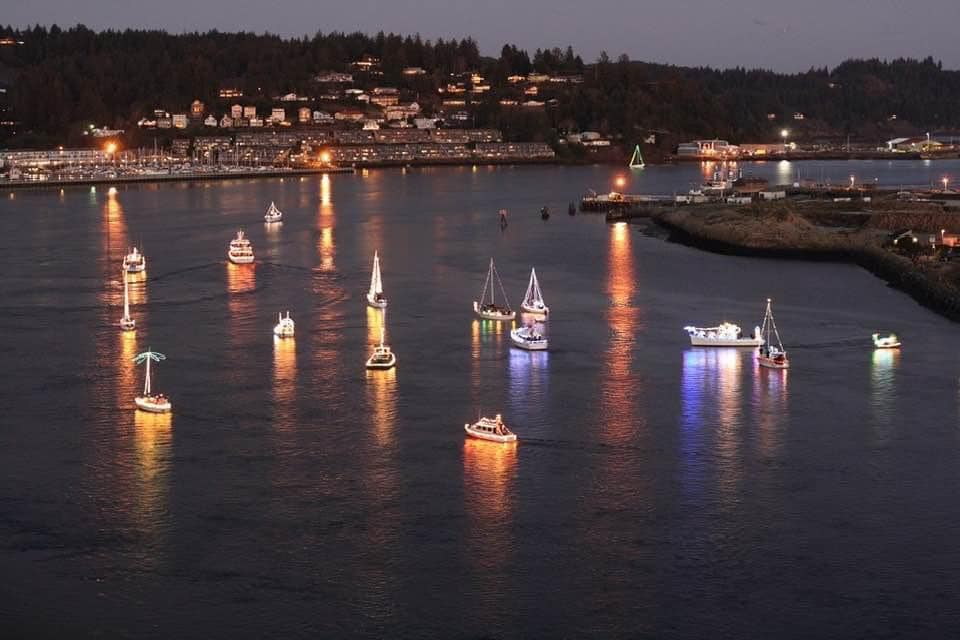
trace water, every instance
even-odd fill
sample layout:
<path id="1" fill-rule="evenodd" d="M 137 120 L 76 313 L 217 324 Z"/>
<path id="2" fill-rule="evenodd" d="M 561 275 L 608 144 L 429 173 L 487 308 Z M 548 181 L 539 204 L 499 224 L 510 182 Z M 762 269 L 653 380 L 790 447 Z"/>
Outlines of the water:
<path id="1" fill-rule="evenodd" d="M 0 398 L 0 630 L 5 636 L 236 637 L 944 637 L 956 634 L 960 461 L 960 373 L 955 327 L 854 265 L 723 257 L 664 242 L 590 215 L 566 216 L 566 204 L 585 189 L 612 183 L 614 169 L 546 168 L 375 170 L 364 176 L 225 182 L 17 193 L 0 201 Z M 551 310 L 549 353 L 511 350 L 507 326 L 474 321 L 470 309 L 493 255 L 515 307 L 534 264 Z M 786 372 L 758 370 L 751 350 L 691 350 L 680 327 L 731 318 L 752 329 L 769 295 L 794 368 Z M 362 304 L 374 250 L 379 249 L 389 306 L 387 336 L 399 359 L 396 371 L 367 374 L 362 366 L 378 336 L 378 316 Z M 175 403 L 172 417 L 143 416 L 131 408 L 143 376 L 130 359 L 147 346 L 167 354 L 156 381 Z M 143 242 L 148 276 L 131 284 L 136 335 L 122 335 L 120 259 L 133 242 Z M 522 440 L 515 448 L 465 440 L 461 426 L 479 413 L 501 412 Z M 254 269 L 226 265 L 226 244 L 242 225 L 258 253 Z M 648 168 L 637 180 L 668 191 L 700 168 Z M 275 345 L 270 334 L 278 312 L 289 309 L 298 326 L 295 340 Z M 900 352 L 873 352 L 868 335 L 877 329 L 897 331 L 906 343 Z M 272 199 L 286 212 L 282 228 L 266 230 L 261 215 Z M 510 209 L 510 226 L 501 234 L 495 212 Z M 536 213 L 544 203 L 555 211 L 546 223 Z"/>

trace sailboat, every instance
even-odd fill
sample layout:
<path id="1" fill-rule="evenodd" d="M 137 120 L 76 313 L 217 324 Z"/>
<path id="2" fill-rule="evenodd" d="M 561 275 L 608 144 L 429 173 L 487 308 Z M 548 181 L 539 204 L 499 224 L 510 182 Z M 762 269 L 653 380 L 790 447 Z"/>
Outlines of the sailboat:
<path id="1" fill-rule="evenodd" d="M 280 222 L 282 219 L 282 213 L 276 206 L 272 201 L 269 207 L 264 216 L 265 223 L 271 223 Z"/>
<path id="2" fill-rule="evenodd" d="M 168 398 L 163 393 L 153 393 L 151 386 L 151 376 L 150 361 L 159 362 L 166 359 L 165 355 L 161 353 L 149 350 L 134 357 L 134 363 L 138 365 L 145 362 L 146 364 L 146 372 L 144 389 L 142 395 L 136 396 L 135 403 L 138 409 L 153 413 L 167 413 L 171 411 L 172 406 Z"/>
<path id="3" fill-rule="evenodd" d="M 501 282 L 495 268 L 493 259 L 491 258 L 488 272 L 481 295 L 480 300 L 473 302 L 473 307 L 476 314 L 483 319 L 494 320 L 513 320 L 516 316 L 516 312 L 511 309 Z M 504 302 L 504 306 L 496 305 L 494 291 L 494 278 L 496 278 L 497 284 L 501 290 Z M 489 302 L 487 302 L 486 294 L 489 289 L 490 295 Z"/>
<path id="4" fill-rule="evenodd" d="M 759 349 L 759 365 L 763 367 L 777 369 L 786 369 L 790 366 L 787 354 L 783 347 L 773 316 L 771 306 L 771 301 L 768 297 L 765 315 L 761 329 L 761 334 L 764 338 L 764 342 Z M 775 338 L 775 344 L 772 339 Z"/>
<path id="5" fill-rule="evenodd" d="M 370 287 L 366 297 L 367 302 L 369 306 L 380 309 L 385 309 L 388 304 L 387 298 L 383 294 L 383 288 L 379 260 L 377 251 L 375 251 L 373 266 L 371 277 Z"/>
<path id="6" fill-rule="evenodd" d="M 278 322 L 275 326 L 273 331 L 275 336 L 279 338 L 290 338 L 295 336 L 295 323 L 290 317 L 290 312 L 287 310 L 285 318 L 283 314 L 278 312 Z"/>
<path id="7" fill-rule="evenodd" d="M 545 304 L 534 268 L 531 268 L 531 273 L 529 283 L 523 300 L 521 304 L 521 310 L 527 313 L 542 316 L 546 316 L 549 312 L 549 308 Z"/>
<path id="8" fill-rule="evenodd" d="M 629 163 L 629 169 L 641 169 L 645 167 L 645 163 L 642 156 L 639 145 L 638 143 L 635 147 L 634 151 Z"/>
<path id="9" fill-rule="evenodd" d="M 123 331 L 131 331 L 135 330 L 135 320 L 130 316 L 129 303 L 129 297 L 127 271 L 123 269 L 122 273 L 124 286 L 124 296 L 123 315 L 120 321 L 120 326 Z"/>
<path id="10" fill-rule="evenodd" d="M 396 356 L 385 343 L 385 310 L 383 313 L 380 329 L 380 344 L 374 347 L 374 351 L 367 361 L 366 366 L 367 369 L 389 369 L 395 366 L 396 362 Z"/>

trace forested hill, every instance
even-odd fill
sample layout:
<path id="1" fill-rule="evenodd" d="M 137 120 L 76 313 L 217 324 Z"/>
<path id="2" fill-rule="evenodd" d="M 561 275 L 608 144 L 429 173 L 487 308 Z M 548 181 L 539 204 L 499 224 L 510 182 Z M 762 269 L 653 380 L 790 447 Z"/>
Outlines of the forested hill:
<path id="1" fill-rule="evenodd" d="M 82 127 L 90 123 L 130 129 L 139 118 L 157 108 L 185 111 L 193 99 L 203 100 L 213 113 L 222 113 L 230 101 L 218 99 L 218 90 L 228 81 L 241 85 L 245 99 L 268 103 L 272 97 L 292 92 L 313 97 L 318 90 L 315 78 L 320 71 L 348 71 L 351 63 L 367 55 L 379 58 L 381 75 L 356 75 L 359 87 L 395 86 L 430 112 L 442 109 L 440 89 L 453 79 L 450 74 L 478 71 L 491 89 L 481 94 L 467 93 L 465 103 L 475 125 L 502 127 L 509 137 L 554 141 L 557 133 L 588 130 L 622 136 L 625 144 L 654 131 L 666 138 L 723 137 L 735 142 L 775 139 L 780 127 L 789 125 L 798 136 L 870 138 L 960 127 L 960 72 L 943 69 L 935 60 L 847 61 L 832 69 L 814 69 L 800 74 L 781 74 L 763 70 L 692 68 L 629 61 L 625 56 L 585 63 L 569 48 L 529 52 L 507 44 L 498 58 L 482 57 L 473 39 L 428 41 L 415 36 L 320 33 L 312 37 L 288 39 L 266 34 L 208 32 L 181 34 L 137 30 L 96 32 L 81 26 L 63 30 L 55 26 L 20 30 L 0 27 L 0 122 L 0 145 L 61 144 L 77 140 Z M 508 106 L 523 85 L 508 82 L 508 76 L 535 73 L 582 77 L 582 82 L 544 85 L 536 99 L 546 103 L 538 112 Z M 427 73 L 412 78 L 401 73 L 406 67 L 422 67 Z"/>

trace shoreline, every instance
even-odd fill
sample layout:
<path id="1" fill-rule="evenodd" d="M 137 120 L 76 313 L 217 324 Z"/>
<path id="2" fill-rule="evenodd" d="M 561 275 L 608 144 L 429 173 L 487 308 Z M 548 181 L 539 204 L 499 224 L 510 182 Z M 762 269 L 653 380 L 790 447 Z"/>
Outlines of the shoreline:
<path id="1" fill-rule="evenodd" d="M 732 230 L 731 223 L 742 223 L 745 217 L 734 210 L 712 209 L 706 211 L 677 211 L 656 213 L 651 220 L 669 233 L 667 240 L 714 253 L 748 257 L 853 263 L 885 281 L 888 285 L 906 293 L 923 306 L 955 322 L 960 322 L 960 289 L 950 285 L 908 259 L 882 248 L 882 230 L 818 230 L 808 223 L 793 229 L 793 233 L 783 233 L 782 227 L 797 227 L 797 222 L 789 218 L 773 222 L 781 229 L 770 229 L 771 221 L 761 216 L 753 216 L 753 225 Z"/>

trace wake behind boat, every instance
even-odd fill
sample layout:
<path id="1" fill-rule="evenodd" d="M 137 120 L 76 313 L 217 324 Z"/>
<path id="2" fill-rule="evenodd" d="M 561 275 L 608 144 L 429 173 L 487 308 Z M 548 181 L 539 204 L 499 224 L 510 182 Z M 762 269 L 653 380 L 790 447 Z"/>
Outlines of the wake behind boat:
<path id="1" fill-rule="evenodd" d="M 732 323 L 724 322 L 718 326 L 704 328 L 691 326 L 683 327 L 689 336 L 692 346 L 713 347 L 758 347 L 764 343 L 760 327 L 755 327 L 753 336 L 743 337 L 741 329 L 738 325 Z"/>
<path id="2" fill-rule="evenodd" d="M 274 223 L 281 222 L 283 217 L 282 211 L 278 209 L 273 201 L 271 203 L 264 216 L 265 223 Z"/>
<path id="3" fill-rule="evenodd" d="M 465 432 L 470 436 L 479 439 L 502 443 L 517 442 L 517 436 L 507 428 L 503 422 L 500 414 L 496 414 L 495 418 L 481 417 L 476 423 L 464 425 Z"/>
<path id="4" fill-rule="evenodd" d="M 549 309 L 545 304 L 536 274 L 534 268 L 531 268 L 531 274 L 525 296 L 521 304 L 521 310 L 528 313 L 540 316 L 545 316 L 549 313 Z"/>
<path id="5" fill-rule="evenodd" d="M 254 255 L 251 243 L 244 235 L 244 231 L 238 231 L 236 236 L 230 243 L 227 255 L 229 260 L 236 264 L 251 264 L 254 260 Z"/>
<path id="6" fill-rule="evenodd" d="M 773 316 L 771 306 L 771 301 L 768 297 L 765 315 L 762 326 L 761 332 L 766 343 L 760 347 L 758 362 L 761 367 L 776 369 L 786 369 L 790 366 L 787 354 L 782 344 Z M 772 341 L 775 337 L 775 343 Z"/>
<path id="7" fill-rule="evenodd" d="M 383 287 L 378 252 L 375 251 L 371 280 L 369 289 L 366 296 L 367 304 L 373 308 L 384 309 L 388 306 L 388 301 L 383 292 Z"/>
<path id="8" fill-rule="evenodd" d="M 483 319 L 494 320 L 513 320 L 517 313 L 511 309 L 508 302 L 505 291 L 495 268 L 493 259 L 491 258 L 488 272 L 481 295 L 480 300 L 473 302 L 473 307 L 476 314 Z M 504 305 L 499 305 L 495 302 L 494 287 L 494 278 L 499 287 L 504 301 Z M 490 293 L 489 302 L 487 302 L 487 293 L 488 289 Z"/>

